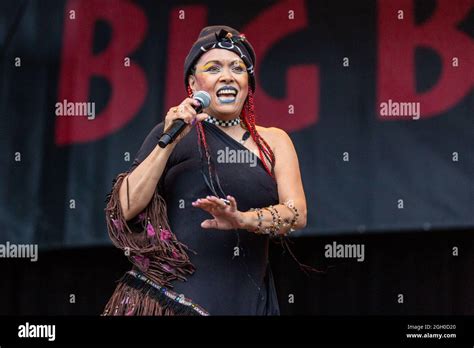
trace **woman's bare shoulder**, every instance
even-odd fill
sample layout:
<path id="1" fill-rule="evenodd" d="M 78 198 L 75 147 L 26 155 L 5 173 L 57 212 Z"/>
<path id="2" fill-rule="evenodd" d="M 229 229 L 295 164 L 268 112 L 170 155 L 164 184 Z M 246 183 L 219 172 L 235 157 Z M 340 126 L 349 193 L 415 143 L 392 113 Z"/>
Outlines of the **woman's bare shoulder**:
<path id="1" fill-rule="evenodd" d="M 258 132 L 269 144 L 274 152 L 276 152 L 277 148 L 281 146 L 288 146 L 288 142 L 292 142 L 290 138 L 286 131 L 276 127 L 267 127 L 255 126 Z"/>

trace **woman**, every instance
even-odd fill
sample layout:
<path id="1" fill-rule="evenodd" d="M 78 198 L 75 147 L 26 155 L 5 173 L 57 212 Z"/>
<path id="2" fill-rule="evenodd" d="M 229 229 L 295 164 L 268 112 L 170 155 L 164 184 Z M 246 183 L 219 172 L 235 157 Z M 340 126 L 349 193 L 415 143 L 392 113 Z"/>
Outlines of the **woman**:
<path id="1" fill-rule="evenodd" d="M 186 58 L 184 69 L 185 85 L 189 96 L 180 105 L 170 109 L 163 122 L 157 125 L 147 137 L 129 171 L 117 176 L 106 209 L 109 234 L 115 245 L 123 249 L 134 266 L 120 281 L 103 314 L 105 315 L 279 315 L 279 309 L 273 278 L 268 261 L 268 248 L 269 238 L 281 239 L 291 231 L 306 227 L 306 204 L 296 152 L 288 135 L 281 129 L 256 126 L 254 112 L 255 78 L 254 74 L 255 52 L 245 36 L 228 26 L 211 26 L 203 29 Z M 157 146 L 160 136 L 179 117 L 187 123 L 186 128 L 173 143 L 164 148 Z M 211 104 L 198 115 L 194 109 L 192 95 L 201 89 L 211 95 Z M 246 152 L 250 155 L 237 157 Z"/>

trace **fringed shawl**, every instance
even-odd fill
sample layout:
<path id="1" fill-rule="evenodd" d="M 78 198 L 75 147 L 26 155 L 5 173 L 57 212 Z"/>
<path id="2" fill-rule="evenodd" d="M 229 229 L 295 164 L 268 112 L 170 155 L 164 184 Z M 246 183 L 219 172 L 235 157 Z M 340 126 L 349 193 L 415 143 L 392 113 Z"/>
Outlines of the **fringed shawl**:
<path id="1" fill-rule="evenodd" d="M 135 218 L 127 222 L 124 218 L 119 197 L 119 190 L 128 173 L 122 173 L 117 176 L 113 183 L 112 192 L 107 196 L 106 217 L 107 227 L 110 238 L 115 246 L 123 251 L 136 270 L 158 285 L 170 289 L 174 286 L 170 283 L 175 280 L 185 281 L 187 275 L 191 275 L 195 270 L 187 254 L 187 246 L 179 242 L 171 230 L 167 218 L 166 203 L 156 189 L 148 206 Z M 133 282 L 127 273 L 121 280 L 105 309 L 103 315 L 159 315 L 194 314 L 193 310 L 186 308 L 178 302 L 171 301 L 155 293 L 150 285 L 138 286 L 139 281 Z"/>

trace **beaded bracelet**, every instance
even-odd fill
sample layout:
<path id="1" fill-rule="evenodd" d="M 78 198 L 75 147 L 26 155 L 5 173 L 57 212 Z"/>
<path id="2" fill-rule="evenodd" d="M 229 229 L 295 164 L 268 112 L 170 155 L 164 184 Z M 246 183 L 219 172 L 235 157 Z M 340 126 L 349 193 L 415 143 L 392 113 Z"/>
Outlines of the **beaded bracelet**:
<path id="1" fill-rule="evenodd" d="M 290 224 L 290 232 L 294 232 L 295 230 L 294 228 L 298 220 L 299 214 L 297 209 L 294 205 L 292 201 L 289 201 L 282 203 L 293 212 L 293 218 Z"/>
<path id="2" fill-rule="evenodd" d="M 280 215 L 277 209 L 272 205 L 268 206 L 270 207 L 263 208 L 270 212 L 272 216 L 272 225 L 269 229 L 268 234 L 269 234 L 273 237 L 275 237 L 279 235 L 279 231 L 281 227 L 282 223 L 282 220 Z"/>
<path id="3" fill-rule="evenodd" d="M 275 225 L 274 236 L 278 236 L 279 234 L 279 232 L 282 226 L 282 220 L 280 215 L 276 207 L 272 206 L 271 207 L 274 211 L 277 217 L 278 221 L 278 223 L 276 227 Z"/>
<path id="4" fill-rule="evenodd" d="M 264 234 L 268 234 L 273 235 L 275 228 L 275 221 L 276 219 L 275 214 L 271 209 L 270 207 L 265 207 L 264 210 L 268 210 L 272 216 L 272 226 L 268 227 L 265 228 L 265 230 Z"/>
<path id="5" fill-rule="evenodd" d="M 263 218 L 263 213 L 261 208 L 251 208 L 250 211 L 255 211 L 257 214 L 258 225 L 257 228 L 251 231 L 252 232 L 259 234 L 262 234 L 261 229 Z"/>
<path id="6" fill-rule="evenodd" d="M 272 204 L 268 207 L 260 208 L 251 208 L 250 211 L 255 211 L 257 214 L 257 219 L 259 222 L 257 228 L 251 231 L 258 234 L 267 234 L 273 237 L 276 237 L 280 235 L 279 232 L 282 226 L 290 226 L 290 232 L 295 231 L 294 226 L 296 225 L 299 215 L 296 207 L 290 203 L 286 202 L 282 204 L 290 209 L 293 213 L 293 217 L 290 223 L 286 217 L 283 223 L 281 216 L 276 208 Z M 263 212 L 262 210 L 268 210 L 272 217 L 272 225 L 262 230 Z"/>
<path id="7" fill-rule="evenodd" d="M 273 235 L 275 224 L 276 217 L 275 219 L 274 214 L 271 210 L 269 210 L 272 215 L 273 223 L 272 227 L 268 228 L 262 229 L 263 214 L 263 210 L 268 210 L 267 206 L 264 208 L 251 208 L 250 211 L 255 211 L 257 214 L 258 225 L 256 229 L 250 231 L 259 234 L 271 234 Z"/>

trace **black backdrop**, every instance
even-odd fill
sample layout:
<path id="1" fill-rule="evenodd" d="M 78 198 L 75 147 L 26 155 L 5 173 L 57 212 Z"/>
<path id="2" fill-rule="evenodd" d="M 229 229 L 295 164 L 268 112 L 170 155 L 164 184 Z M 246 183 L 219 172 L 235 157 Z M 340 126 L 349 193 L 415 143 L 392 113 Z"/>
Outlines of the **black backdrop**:
<path id="1" fill-rule="evenodd" d="M 474 264 L 473 230 L 457 231 L 362 235 L 340 237 L 335 240 L 339 243 L 364 243 L 366 247 L 366 260 L 360 263 L 352 260 L 329 260 L 324 258 L 324 245 L 333 241 L 330 237 L 298 238 L 292 246 L 300 261 L 315 265 L 327 272 L 308 277 L 303 274 L 290 256 L 281 253 L 281 248 L 275 244 L 271 250 L 271 259 L 282 315 L 470 315 L 474 315 L 474 278 L 472 271 Z M 0 271 L 4 280 L 0 285 L 0 313 L 10 315 L 65 314 L 96 315 L 100 314 L 115 286 L 115 282 L 129 267 L 128 262 L 118 250 L 110 247 L 97 247 L 57 250 L 41 254 L 41 262 L 32 263 L 19 260 L 8 260 L 0 262 Z M 452 249 L 456 245 L 459 249 L 459 256 L 452 256 Z M 398 294 L 403 294 L 404 303 L 398 303 Z M 70 294 L 75 294 L 75 303 L 70 302 Z M 289 303 L 290 294 L 294 295 L 294 303 Z"/>
<path id="2" fill-rule="evenodd" d="M 471 265 L 474 191 L 472 67 L 473 63 L 474 11 L 470 1 L 244 1 L 223 7 L 221 1 L 46 1 L 8 1 L 0 3 L 1 77 L 0 94 L 0 124 L 2 153 L 0 157 L 0 243 L 38 243 L 41 250 L 37 264 L 26 260 L 0 259 L 0 269 L 7 282 L 1 282 L 1 313 L 99 313 L 116 280 L 127 267 L 125 258 L 110 246 L 103 218 L 104 198 L 115 175 L 128 167 L 147 132 L 161 120 L 165 110 L 185 97 L 182 76 L 183 58 L 202 26 L 225 23 L 244 32 L 257 49 L 257 121 L 264 126 L 278 126 L 288 131 L 298 152 L 308 204 L 308 226 L 296 239 L 295 249 L 302 262 L 331 267 L 328 273 L 307 279 L 278 247 L 273 249 L 272 259 L 283 313 L 354 314 L 398 313 L 425 314 L 473 313 Z M 364 262 L 349 261 L 331 262 L 324 258 L 324 245 L 333 241 L 365 243 L 367 255 Z M 55 103 L 63 100 L 96 103 L 96 119 L 55 116 Z M 420 103 L 421 115 L 416 121 L 412 115 L 400 117 L 380 115 L 380 104 L 389 100 Z M 405 305 L 397 304 L 396 295 L 405 293 Z M 294 292 L 296 302 L 290 305 L 285 297 Z M 459 246 L 459 256 L 452 256 L 452 246 Z M 76 294 L 76 304 L 69 303 L 69 294 Z M 130 66 L 124 66 L 124 58 L 130 58 Z"/>

